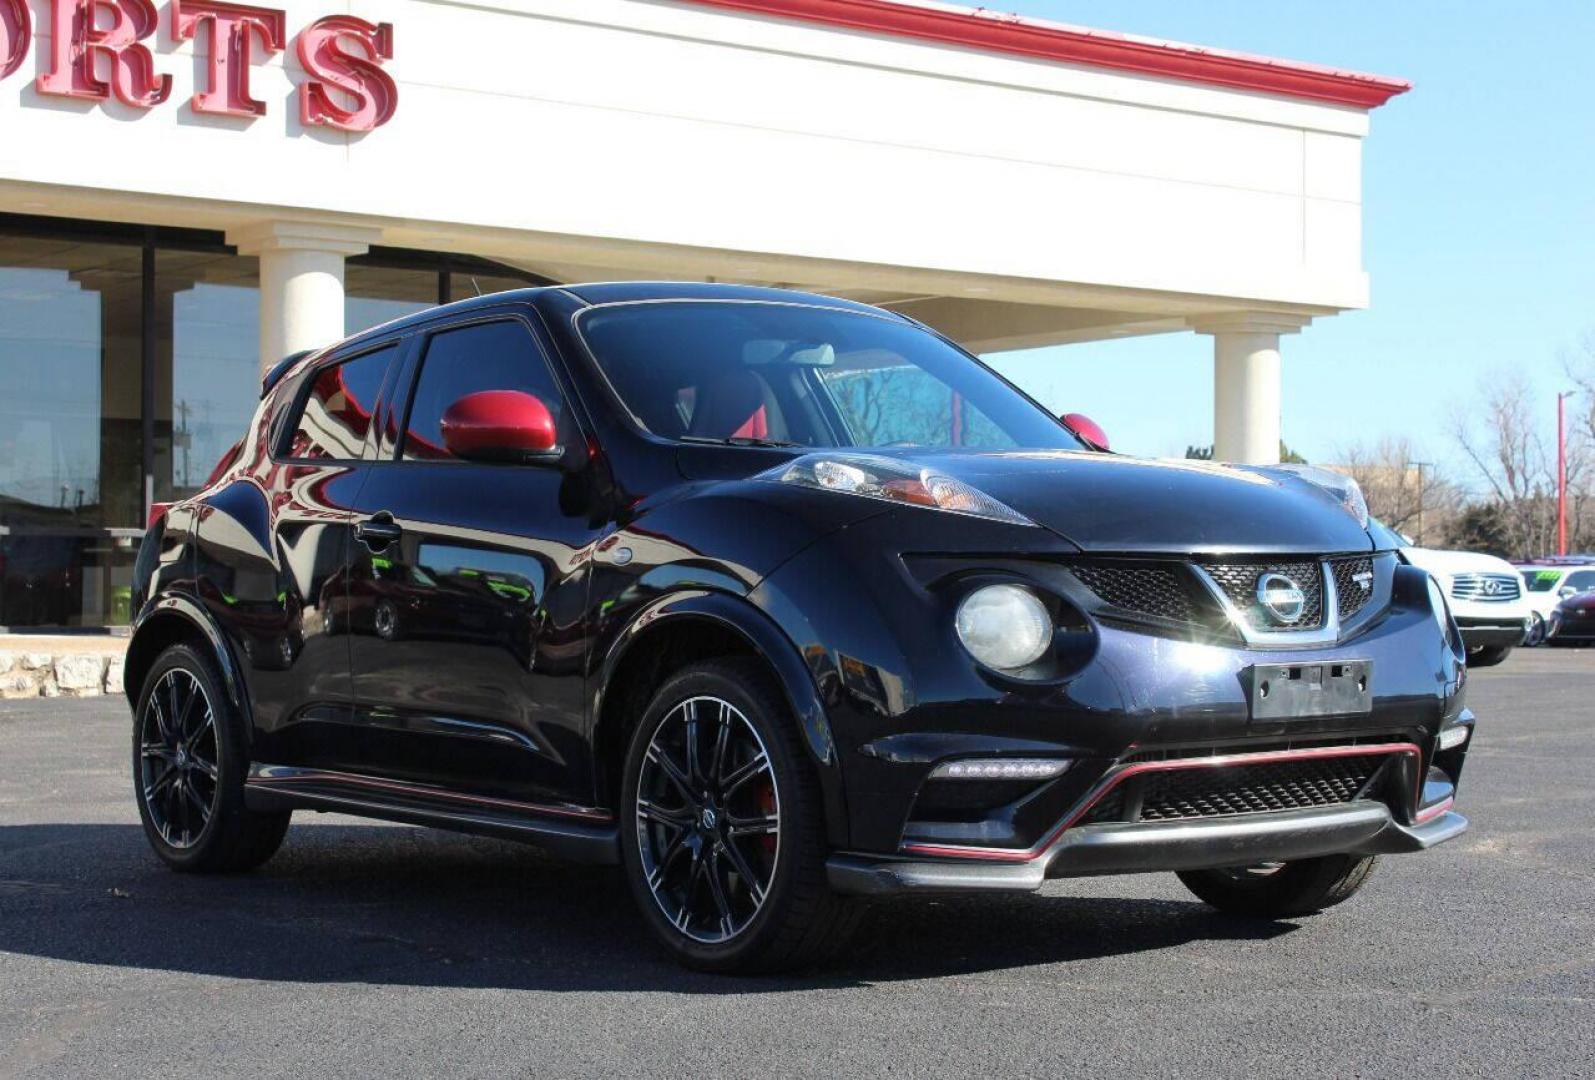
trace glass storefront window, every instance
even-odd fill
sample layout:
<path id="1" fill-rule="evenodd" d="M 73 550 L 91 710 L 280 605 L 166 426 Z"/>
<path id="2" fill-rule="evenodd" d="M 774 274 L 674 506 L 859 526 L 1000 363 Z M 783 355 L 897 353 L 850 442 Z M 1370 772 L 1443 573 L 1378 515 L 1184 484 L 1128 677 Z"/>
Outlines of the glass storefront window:
<path id="1" fill-rule="evenodd" d="M 449 273 L 449 299 L 455 301 L 503 291 L 531 287 L 535 282 L 523 278 L 475 271 L 456 270 Z"/>
<path id="2" fill-rule="evenodd" d="M 132 565 L 145 522 L 146 500 L 165 503 L 191 496 L 203 486 L 221 457 L 242 437 L 257 406 L 260 376 L 258 260 L 233 254 L 219 234 L 0 215 L 0 628 L 102 626 L 128 623 Z M 528 285 L 528 281 L 479 261 L 384 249 L 346 263 L 345 332 L 353 333 L 432 306 L 451 293 L 454 300 Z M 145 372 L 151 382 L 153 415 L 144 416 Z M 152 303 L 154 326 L 144 325 L 145 303 Z"/>
<path id="3" fill-rule="evenodd" d="M 408 269 L 366 264 L 352 259 L 345 267 L 345 333 L 352 334 L 436 305 L 439 298 L 439 273 L 435 270 Z"/>
<path id="4" fill-rule="evenodd" d="M 162 250 L 156 255 L 156 310 L 157 314 L 155 451 L 156 501 L 169 502 L 190 496 L 203 486 L 217 463 L 243 434 L 258 402 L 259 372 L 259 304 L 257 259 L 228 254 Z"/>
<path id="5" fill-rule="evenodd" d="M 142 522 L 141 248 L 131 245 L 88 243 L 70 237 L 42 238 L 0 232 L 0 451 L 0 626 L 104 624 L 124 612 L 133 545 Z"/>

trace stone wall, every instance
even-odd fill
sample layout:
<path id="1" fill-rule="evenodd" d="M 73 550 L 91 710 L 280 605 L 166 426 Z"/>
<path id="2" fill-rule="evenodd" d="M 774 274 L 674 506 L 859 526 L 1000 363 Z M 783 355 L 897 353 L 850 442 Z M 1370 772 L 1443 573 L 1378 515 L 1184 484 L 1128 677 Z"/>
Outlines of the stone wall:
<path id="1" fill-rule="evenodd" d="M 122 655 L 97 652 L 6 651 L 0 648 L 0 699 L 67 696 L 81 697 L 122 693 L 123 659 Z"/>

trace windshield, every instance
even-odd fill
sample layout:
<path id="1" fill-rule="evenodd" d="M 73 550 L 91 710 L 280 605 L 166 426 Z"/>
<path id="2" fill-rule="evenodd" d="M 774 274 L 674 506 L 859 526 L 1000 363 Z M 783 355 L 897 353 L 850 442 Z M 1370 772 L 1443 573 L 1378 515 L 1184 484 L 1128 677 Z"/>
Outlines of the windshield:
<path id="1" fill-rule="evenodd" d="M 1550 592 L 1567 571 L 1557 569 L 1544 569 L 1532 568 L 1521 571 L 1527 590 L 1533 592 Z"/>
<path id="2" fill-rule="evenodd" d="M 901 447 L 1001 449 L 1083 449 L 1082 445 L 1059 422 L 983 366 L 930 333 L 908 323 L 858 312 L 757 302 L 670 302 L 619 305 L 596 309 L 580 318 L 579 327 L 596 360 L 628 410 L 653 434 L 679 440 L 826 447 Z"/>

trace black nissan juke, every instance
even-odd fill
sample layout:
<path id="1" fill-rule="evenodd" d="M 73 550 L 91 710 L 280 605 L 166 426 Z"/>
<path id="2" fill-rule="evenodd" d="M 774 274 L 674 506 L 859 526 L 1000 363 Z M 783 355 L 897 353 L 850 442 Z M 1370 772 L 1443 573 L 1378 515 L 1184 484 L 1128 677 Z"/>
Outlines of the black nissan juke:
<path id="1" fill-rule="evenodd" d="M 1357 487 L 1332 473 L 1115 456 L 1092 424 L 1060 421 L 946 338 L 907 317 L 845 300 L 752 287 L 643 283 L 525 289 L 435 308 L 281 363 L 267 375 L 249 432 L 202 492 L 168 508 L 147 533 L 136 565 L 134 633 L 125 666 L 138 811 L 155 852 L 181 871 L 246 870 L 274 854 L 295 810 L 335 811 L 539 843 L 568 857 L 620 865 L 646 922 L 680 961 L 711 970 L 769 970 L 816 961 L 843 943 L 870 895 L 1035 890 L 1051 877 L 1168 870 L 1217 909 L 1261 917 L 1306 915 L 1349 897 L 1382 854 L 1425 850 L 1467 828 L 1451 806 L 1472 730 L 1462 644 L 1438 585 L 1372 540 Z"/>

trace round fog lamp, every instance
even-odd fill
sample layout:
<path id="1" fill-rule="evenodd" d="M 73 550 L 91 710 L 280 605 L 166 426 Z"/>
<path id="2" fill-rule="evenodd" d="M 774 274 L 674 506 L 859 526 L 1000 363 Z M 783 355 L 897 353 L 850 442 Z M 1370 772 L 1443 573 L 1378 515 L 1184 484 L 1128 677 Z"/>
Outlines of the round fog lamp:
<path id="1" fill-rule="evenodd" d="M 1046 608 L 1034 594 L 1022 587 L 1010 584 L 995 584 L 980 588 L 968 595 L 960 604 L 956 618 L 956 630 L 962 646 L 980 663 L 1001 670 L 1013 670 L 1023 668 L 1037 661 L 1045 654 L 1053 633 L 1051 618 Z"/>

